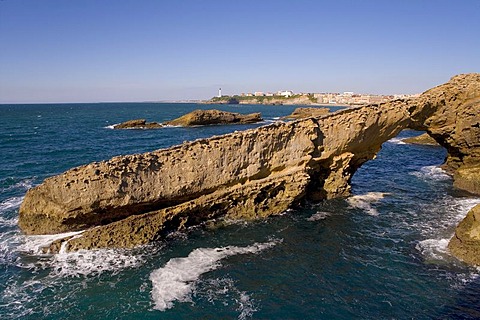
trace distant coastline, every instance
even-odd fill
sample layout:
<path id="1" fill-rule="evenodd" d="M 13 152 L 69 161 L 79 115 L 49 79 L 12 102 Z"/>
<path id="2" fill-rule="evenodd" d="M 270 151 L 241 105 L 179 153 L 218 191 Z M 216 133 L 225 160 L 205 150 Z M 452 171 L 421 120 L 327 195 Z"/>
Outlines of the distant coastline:
<path id="1" fill-rule="evenodd" d="M 231 96 L 225 95 L 214 97 L 208 100 L 198 103 L 213 104 L 250 104 L 273 105 L 307 105 L 330 106 L 358 106 L 362 105 L 387 102 L 387 101 L 398 98 L 407 98 L 416 96 L 418 95 L 381 95 L 359 94 L 355 94 L 352 92 L 346 92 L 344 93 L 322 93 L 316 94 L 310 93 L 290 94 L 286 95 L 276 94 L 266 94 L 260 93 L 245 95 L 235 95 Z"/>

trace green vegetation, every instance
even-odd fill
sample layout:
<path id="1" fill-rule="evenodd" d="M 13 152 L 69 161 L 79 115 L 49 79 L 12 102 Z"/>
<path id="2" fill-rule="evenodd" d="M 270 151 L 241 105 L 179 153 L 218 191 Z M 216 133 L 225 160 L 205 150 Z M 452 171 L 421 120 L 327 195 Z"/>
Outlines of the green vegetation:
<path id="1" fill-rule="evenodd" d="M 246 104 L 250 103 L 259 104 L 283 104 L 297 99 L 301 99 L 306 97 L 312 103 L 317 103 L 317 99 L 315 98 L 313 94 L 296 94 L 289 97 L 279 96 L 280 95 L 268 96 L 239 96 L 241 95 L 228 96 L 214 97 L 207 101 L 208 103 L 231 104 L 237 104 L 242 103 Z"/>

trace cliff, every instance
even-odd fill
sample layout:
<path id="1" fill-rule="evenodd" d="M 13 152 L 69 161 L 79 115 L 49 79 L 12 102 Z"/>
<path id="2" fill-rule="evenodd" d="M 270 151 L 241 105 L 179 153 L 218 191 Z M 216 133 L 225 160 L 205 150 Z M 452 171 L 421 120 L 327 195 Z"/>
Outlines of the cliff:
<path id="1" fill-rule="evenodd" d="M 122 156 L 72 169 L 60 175 L 46 179 L 42 184 L 29 190 L 20 208 L 19 226 L 27 234 L 38 234 L 85 230 L 82 234 L 70 239 L 64 239 L 52 245 L 51 252 L 58 251 L 63 240 L 66 250 L 87 249 L 105 247 L 131 247 L 161 238 L 165 233 L 217 217 L 226 217 L 234 219 L 252 219 L 280 213 L 304 199 L 318 200 L 349 195 L 351 177 L 363 163 L 375 157 L 384 142 L 394 137 L 405 128 L 425 130 L 439 143 L 447 148 L 448 154 L 446 165 L 454 172 L 477 165 L 480 139 L 479 125 L 480 73 L 456 76 L 445 84 L 429 90 L 416 99 L 390 101 L 386 103 L 342 110 L 331 114 L 284 123 L 276 123 L 256 129 L 191 142 L 170 148 L 142 154 Z"/>

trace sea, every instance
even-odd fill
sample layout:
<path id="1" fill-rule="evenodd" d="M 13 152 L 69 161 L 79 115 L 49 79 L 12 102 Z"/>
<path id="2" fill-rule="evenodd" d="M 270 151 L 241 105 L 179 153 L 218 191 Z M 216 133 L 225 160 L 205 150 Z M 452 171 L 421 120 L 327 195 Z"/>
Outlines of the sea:
<path id="1" fill-rule="evenodd" d="M 0 319 L 480 319 L 480 270 L 466 265 L 450 255 L 446 247 L 456 225 L 480 199 L 452 187 L 452 179 L 441 168 L 447 152 L 443 147 L 405 144 L 402 139 L 422 133 L 407 129 L 383 144 L 377 158 L 365 163 L 352 178 L 352 197 L 305 204 L 278 215 L 254 221 L 218 221 L 169 234 L 164 240 L 129 250 L 110 249 L 48 255 L 41 253 L 40 247 L 54 240 L 56 236 L 25 236 L 18 227 L 18 210 L 27 190 L 41 183 L 45 178 L 59 174 L 73 167 L 126 154 L 142 153 L 198 139 L 267 125 L 292 112 L 296 106 L 227 105 L 221 106 L 169 103 L 96 103 L 92 104 L 62 104 L 0 105 Z M 193 110 L 211 108 L 241 113 L 260 112 L 265 120 L 260 124 L 201 126 L 189 128 L 172 127 L 150 130 L 113 130 L 113 124 L 139 118 L 160 122 L 173 119 Z"/>

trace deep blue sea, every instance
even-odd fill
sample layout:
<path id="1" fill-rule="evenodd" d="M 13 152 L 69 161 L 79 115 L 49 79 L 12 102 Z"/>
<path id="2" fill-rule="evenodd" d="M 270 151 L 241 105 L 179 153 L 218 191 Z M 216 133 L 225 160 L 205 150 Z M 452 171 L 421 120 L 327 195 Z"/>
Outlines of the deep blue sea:
<path id="1" fill-rule="evenodd" d="M 153 130 L 112 130 L 111 125 L 137 117 L 160 122 L 175 118 L 195 109 L 216 107 L 209 105 L 153 103 L 100 103 L 87 104 L 0 105 L 0 319 L 480 319 L 480 271 L 465 265 L 450 256 L 446 248 L 455 226 L 480 199 L 453 189 L 451 178 L 440 169 L 446 153 L 442 147 L 418 146 L 403 143 L 402 138 L 420 133 L 408 130 L 384 144 L 377 158 L 365 164 L 353 177 L 353 195 L 346 199 L 335 199 L 288 211 L 278 216 L 252 222 L 231 222 L 192 228 L 186 232 L 172 234 L 163 241 L 131 250 L 100 250 L 52 255 L 40 255 L 38 247 L 52 240 L 52 236 L 24 236 L 17 227 L 18 209 L 27 190 L 50 176 L 59 174 L 72 167 L 121 155 L 150 151 L 201 138 L 252 128 L 259 125 L 210 126 L 189 128 L 172 127 Z M 238 106 L 216 106 L 223 110 L 245 113 L 261 111 L 266 124 L 292 112 L 295 106 Z"/>

